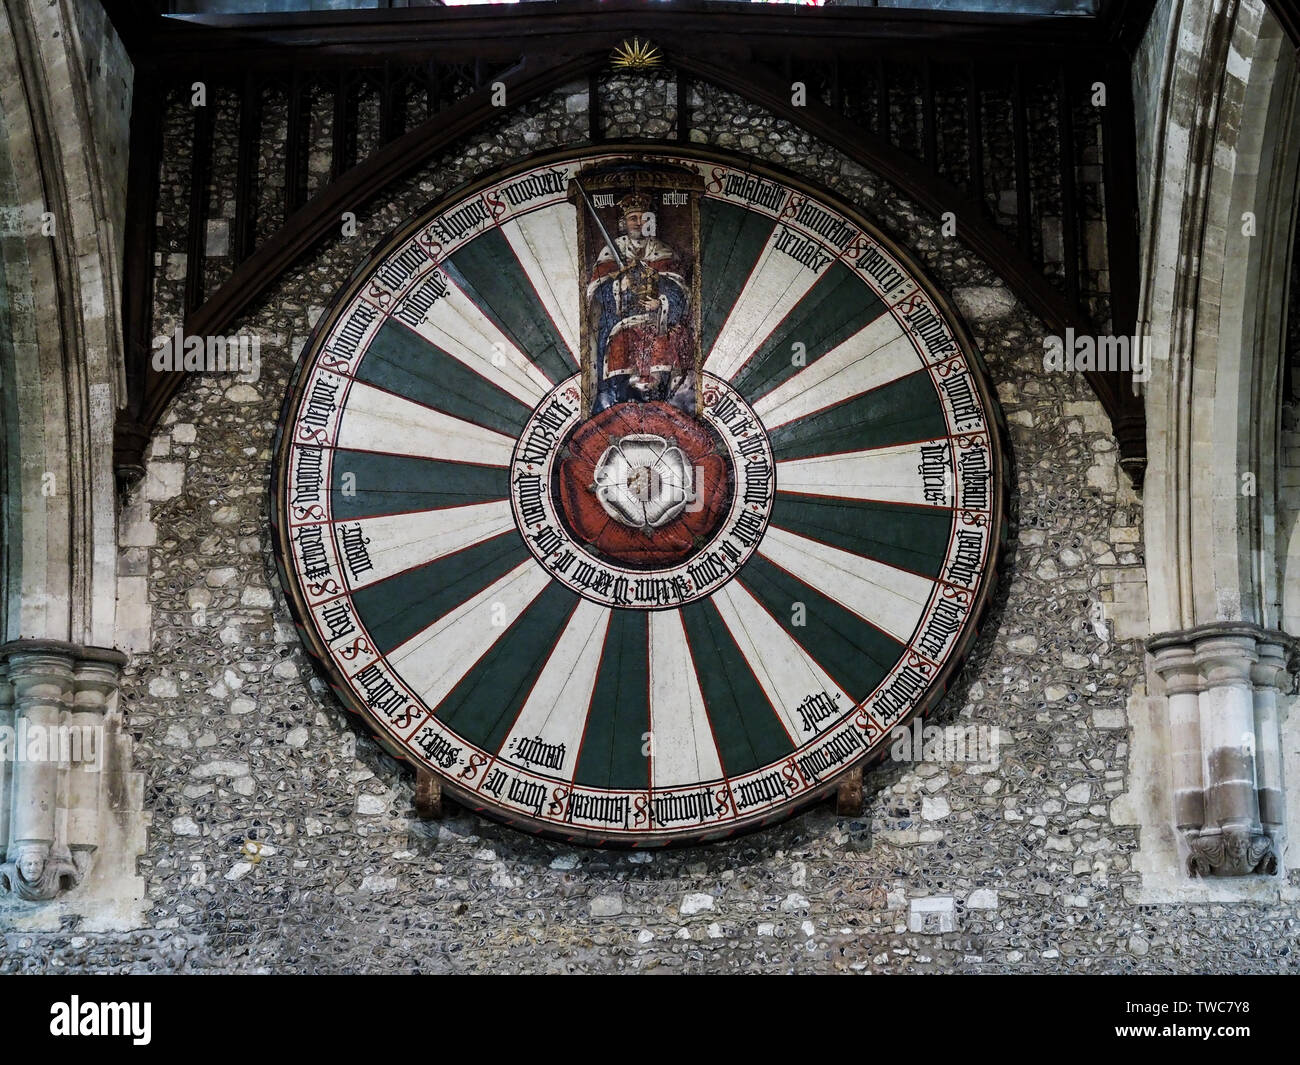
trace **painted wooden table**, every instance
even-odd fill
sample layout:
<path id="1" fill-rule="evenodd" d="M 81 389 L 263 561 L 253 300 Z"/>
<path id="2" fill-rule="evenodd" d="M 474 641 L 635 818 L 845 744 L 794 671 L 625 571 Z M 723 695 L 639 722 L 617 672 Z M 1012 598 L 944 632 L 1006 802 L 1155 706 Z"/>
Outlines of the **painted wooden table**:
<path id="1" fill-rule="evenodd" d="M 343 703 L 365 716 L 389 749 L 435 772 L 460 802 L 530 830 L 590 843 L 639 846 L 715 838 L 774 821 L 831 790 L 837 776 L 881 753 L 891 728 L 932 707 L 961 663 L 991 593 L 1005 505 L 1001 422 L 979 361 L 954 314 L 900 251 L 828 193 L 738 159 L 687 150 L 605 146 L 531 161 L 458 193 L 388 238 L 323 317 L 303 354 L 283 410 L 272 490 L 278 561 L 303 636 Z"/>

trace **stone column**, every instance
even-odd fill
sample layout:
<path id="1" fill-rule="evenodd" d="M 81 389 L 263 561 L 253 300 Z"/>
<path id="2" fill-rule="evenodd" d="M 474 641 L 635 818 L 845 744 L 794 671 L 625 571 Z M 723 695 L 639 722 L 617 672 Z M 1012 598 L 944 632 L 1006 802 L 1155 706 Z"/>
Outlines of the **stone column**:
<path id="1" fill-rule="evenodd" d="M 1172 744 L 1172 782 L 1175 822 L 1181 834 L 1198 828 L 1205 822 L 1204 779 L 1198 694 L 1201 686 L 1193 649 L 1181 644 L 1162 647 L 1155 651 L 1155 669 L 1165 682 Z"/>
<path id="2" fill-rule="evenodd" d="M 64 648 L 52 642 L 32 642 L 12 650 L 8 657 L 9 673 L 14 692 L 16 745 L 11 784 L 9 840 L 4 864 L 0 866 L 0 886 L 27 900 L 51 899 L 60 890 L 65 858 L 60 847 L 59 799 L 60 768 L 56 759 L 59 727 L 69 706 L 73 679 L 71 647 Z"/>
<path id="3" fill-rule="evenodd" d="M 1284 794 L 1278 699 L 1279 691 L 1289 690 L 1292 678 L 1288 670 L 1288 647 L 1280 641 L 1260 642 L 1258 649 L 1259 661 L 1251 672 L 1254 689 L 1255 732 L 1257 744 L 1256 766 L 1261 823 L 1265 832 L 1273 838 L 1276 852 L 1280 855 L 1285 837 Z"/>
<path id="4" fill-rule="evenodd" d="M 80 763 L 74 761 L 67 770 L 67 842 L 74 864 L 88 866 L 100 839 L 100 814 L 103 803 L 104 782 L 109 754 L 109 739 L 105 724 L 109 701 L 117 689 L 123 655 L 88 648 L 77 663 L 74 678 L 73 710 L 69 717 L 69 725 L 74 731 L 74 744 L 79 739 L 81 744 Z"/>
<path id="5" fill-rule="evenodd" d="M 1206 783 L 1206 820 L 1200 832 L 1189 838 L 1191 869 L 1198 875 L 1242 875 L 1255 872 L 1276 872 L 1277 857 L 1259 821 L 1258 783 L 1255 770 L 1254 695 L 1251 672 L 1258 659 L 1255 640 L 1247 636 L 1224 635 L 1199 640 L 1195 651 L 1204 686 L 1199 696 Z"/>
<path id="6" fill-rule="evenodd" d="M 57 641 L 26 640 L 0 646 L 0 725 L 12 718 L 14 741 L 13 760 L 0 769 L 0 813 L 5 814 L 5 828 L 0 831 L 0 890 L 24 901 L 39 902 L 51 900 L 80 884 L 89 871 L 101 839 L 101 810 L 104 804 L 104 774 L 113 753 L 106 742 L 105 718 L 126 657 L 114 650 L 82 647 Z"/>
<path id="7" fill-rule="evenodd" d="M 13 706 L 13 688 L 9 679 L 7 662 L 0 656 L 0 742 L 5 747 L 0 753 L 0 863 L 4 860 L 7 852 L 9 837 L 10 805 L 12 766 L 16 753 L 16 737 L 12 730 L 14 721 Z"/>
<path id="8" fill-rule="evenodd" d="M 1154 668 L 1164 682 L 1172 741 L 1173 817 L 1186 851 L 1186 867 L 1191 876 L 1273 875 L 1278 871 L 1284 827 L 1277 694 L 1279 684 L 1289 684 L 1288 668 L 1297 644 L 1287 635 L 1247 623 L 1222 622 L 1152 637 L 1146 645 L 1154 657 Z"/>

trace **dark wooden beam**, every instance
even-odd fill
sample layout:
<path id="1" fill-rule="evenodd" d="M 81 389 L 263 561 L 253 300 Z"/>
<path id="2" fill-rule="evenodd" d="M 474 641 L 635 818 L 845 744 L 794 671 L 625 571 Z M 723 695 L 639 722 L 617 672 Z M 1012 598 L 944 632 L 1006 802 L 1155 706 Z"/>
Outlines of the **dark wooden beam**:
<path id="1" fill-rule="evenodd" d="M 466 60 L 504 58 L 522 51 L 571 56 L 610 47 L 635 34 L 666 46 L 677 40 L 708 41 L 721 55 L 776 48 L 795 56 L 824 56 L 846 48 L 909 59 L 927 55 L 966 58 L 976 46 L 986 61 L 1034 55 L 1045 60 L 1070 56 L 1079 59 L 1110 44 L 1106 22 L 1094 18 L 864 7 L 805 7 L 685 0 L 663 5 L 636 0 L 562 0 L 556 3 L 189 16 L 165 18 L 153 29 L 143 60 L 193 73 L 196 64 L 221 67 L 282 64 L 289 49 L 304 63 L 355 62 L 359 55 L 416 61 L 434 54 Z"/>
<path id="2" fill-rule="evenodd" d="M 969 176 L 970 198 L 978 207 L 981 219 L 987 212 L 985 197 L 982 93 L 977 64 L 971 62 L 968 68 L 967 124 L 969 140 Z"/>
<path id="3" fill-rule="evenodd" d="M 735 32 L 739 22 L 714 17 L 737 5 L 674 4 L 671 11 L 610 0 L 598 10 L 574 2 L 546 6 L 546 12 L 524 19 L 519 11 L 383 12 L 398 19 L 388 24 L 365 12 L 306 13 L 310 18 L 267 17 L 240 21 L 238 29 L 188 26 L 189 34 L 205 34 L 239 79 L 263 67 L 249 57 L 276 54 L 278 69 L 301 63 L 313 70 L 321 60 L 360 66 L 412 61 L 412 36 L 427 56 L 419 62 L 452 62 L 459 47 L 471 55 L 479 82 L 497 77 L 506 82 L 512 106 L 584 74 L 595 91 L 608 50 L 633 31 L 629 20 L 606 16 L 626 12 L 634 25 L 644 15 L 672 34 L 641 31 L 671 54 L 687 101 L 690 81 L 706 81 L 750 99 L 822 139 L 880 175 L 936 214 L 951 210 L 962 220 L 961 236 L 1002 274 L 1006 281 L 1053 330 L 1089 328 L 1078 302 L 1054 288 L 1032 259 L 1032 240 L 1019 250 L 985 213 L 981 137 L 982 115 L 973 65 L 967 111 L 971 133 L 970 187 L 964 192 L 937 174 L 932 81 L 925 77 L 921 159 L 909 156 L 889 142 L 888 92 L 879 93 L 875 134 L 814 97 L 803 107 L 792 107 L 788 83 L 758 61 L 754 34 Z M 223 286 L 186 319 L 187 333 L 220 333 L 292 263 L 365 199 L 500 113 L 490 105 L 490 89 L 481 89 L 388 144 L 362 166 L 350 167 L 341 146 L 353 121 L 345 95 L 336 101 L 333 182 L 290 216 L 274 239 L 250 254 Z M 845 62 L 852 75 L 879 70 L 922 43 L 908 37 L 886 42 L 853 33 L 854 23 L 809 10 L 780 13 L 814 32 L 766 42 L 781 62 L 823 47 L 827 63 Z M 1116 426 L 1128 419 L 1120 454 L 1140 463 L 1141 410 L 1126 383 L 1095 373 L 1089 378 Z M 583 26 L 560 35 L 567 49 L 579 41 L 595 42 L 590 52 L 574 56 L 563 49 L 524 59 L 502 75 L 489 74 L 493 61 L 485 53 L 517 54 L 548 39 L 538 26 L 556 27 L 557 15 L 584 9 Z M 1029 238 L 1028 142 L 1024 95 L 1020 92 L 1015 142 L 1021 240 Z M 184 377 L 176 374 L 148 378 L 138 424 L 152 425 Z M 359 27 L 393 38 L 385 44 L 376 36 L 346 46 L 342 29 Z M 604 128 L 598 91 L 591 92 L 591 139 L 599 139 Z M 496 24 L 517 35 L 485 39 L 468 34 Z M 1089 34 L 1076 24 L 1075 52 L 1090 56 Z M 689 138 L 689 108 L 679 107 L 677 135 Z M 1044 46 L 1033 53 L 1036 62 L 1052 58 L 1051 34 L 1044 30 Z M 769 30 L 768 9 L 743 8 Z M 1129 256 L 1112 250 L 1112 268 L 1127 269 Z M 683 33 L 682 14 L 698 21 L 699 33 Z M 969 64 L 970 47 L 947 56 Z M 242 50 L 220 36 L 237 32 Z M 158 57 L 162 67 L 171 71 L 175 56 Z M 1008 68 L 992 51 L 991 70 Z M 196 62 L 216 62 L 214 56 L 190 53 Z M 1123 67 L 1111 50 L 1108 69 Z M 843 97 L 833 77 L 832 99 Z M 1112 178 L 1107 174 L 1107 211 Z"/>
<path id="4" fill-rule="evenodd" d="M 301 69 L 295 66 L 290 73 L 287 84 L 287 126 L 284 159 L 283 217 L 287 219 L 300 207 L 306 190 L 304 127 L 304 80 Z"/>
<path id="5" fill-rule="evenodd" d="M 604 125 L 600 89 L 600 77 L 598 71 L 594 70 L 588 75 L 588 138 L 594 143 L 604 139 Z"/>
<path id="6" fill-rule="evenodd" d="M 1059 73 L 1057 85 L 1058 167 L 1060 176 L 1062 252 L 1067 299 L 1072 303 L 1078 304 L 1080 297 L 1079 223 L 1076 193 L 1076 156 L 1074 140 L 1073 101 L 1073 88 L 1067 68 L 1063 67 Z"/>
<path id="7" fill-rule="evenodd" d="M 491 102 L 492 92 L 490 85 L 452 105 L 389 144 L 327 186 L 288 219 L 276 235 L 256 249 L 207 300 L 185 318 L 185 335 L 219 335 L 278 279 L 287 268 L 329 232 L 336 230 L 344 210 L 355 210 L 369 198 L 500 114 Z M 519 105 L 562 84 L 583 77 L 604 64 L 606 57 L 602 55 L 555 60 L 527 59 L 502 76 L 510 100 Z M 138 431 L 133 438 L 141 448 L 137 454 L 122 453 L 122 465 L 140 464 L 148 435 L 187 376 L 181 372 L 149 373 L 139 415 L 134 421 L 146 430 L 142 439 Z"/>
<path id="8" fill-rule="evenodd" d="M 1092 330 L 1086 313 L 1054 287 L 1028 255 L 1014 245 L 956 187 L 919 161 L 811 98 L 804 107 L 792 107 L 788 88 L 775 75 L 763 68 L 723 64 L 679 50 L 669 58 L 697 78 L 743 96 L 815 136 L 894 185 L 936 217 L 949 210 L 965 221 L 960 231 L 961 238 L 1002 276 L 1008 285 L 1051 330 L 1062 336 L 1068 327 L 1082 333 Z M 1133 394 L 1130 375 L 1090 371 L 1085 375 L 1114 425 L 1122 463 L 1139 486 L 1145 462 L 1144 414 L 1141 399 Z"/>
<path id="9" fill-rule="evenodd" d="M 688 142 L 690 138 L 691 121 L 690 102 L 690 78 L 685 72 L 679 70 L 676 75 L 676 136 L 679 141 Z"/>
<path id="10" fill-rule="evenodd" d="M 380 129 L 379 137 L 381 145 L 389 143 L 398 135 L 396 88 L 392 61 L 384 61 L 381 76 L 378 82 L 379 94 Z"/>
<path id="11" fill-rule="evenodd" d="M 1023 68 L 1018 65 L 1013 68 L 1012 79 L 1012 101 L 1016 206 L 1017 210 L 1016 237 L 1021 249 L 1028 258 L 1032 256 L 1033 244 L 1031 202 L 1031 177 L 1027 106 L 1023 82 Z"/>
<path id="12" fill-rule="evenodd" d="M 936 169 L 938 157 L 937 142 L 937 122 L 932 65 L 928 60 L 922 64 L 921 86 L 922 90 L 922 149 L 925 162 L 932 169 Z"/>
<path id="13" fill-rule="evenodd" d="M 356 121 L 356 102 L 352 89 L 357 77 L 348 71 L 340 71 L 334 81 L 334 90 L 331 153 L 331 181 L 337 180 L 356 163 L 353 135 Z M 430 108 L 431 115 L 437 111 L 431 103 Z"/>
<path id="14" fill-rule="evenodd" d="M 875 132 L 882 140 L 889 141 L 891 137 L 891 125 L 889 81 L 884 57 L 879 57 L 876 62 L 877 108 Z"/>
<path id="15" fill-rule="evenodd" d="M 205 105 L 193 107 L 193 137 L 190 158 L 190 181 L 187 228 L 187 252 L 184 303 L 187 316 L 203 302 L 205 289 L 204 280 L 206 253 L 206 235 L 209 204 L 209 186 L 212 170 L 212 158 L 216 100 L 212 87 L 208 85 Z"/>
<path id="16" fill-rule="evenodd" d="M 260 100 L 261 86 L 253 71 L 248 71 L 241 95 L 236 170 L 235 215 L 232 237 L 232 261 L 236 265 L 248 257 L 255 247 L 257 162 L 261 140 L 261 111 Z"/>

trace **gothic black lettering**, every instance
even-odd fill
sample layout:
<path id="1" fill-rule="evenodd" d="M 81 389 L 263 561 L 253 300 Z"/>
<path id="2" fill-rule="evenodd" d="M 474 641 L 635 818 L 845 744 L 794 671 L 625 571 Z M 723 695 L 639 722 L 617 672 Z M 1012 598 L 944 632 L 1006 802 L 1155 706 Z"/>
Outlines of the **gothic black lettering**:
<path id="1" fill-rule="evenodd" d="M 356 631 L 356 626 L 353 619 L 350 605 L 347 600 L 338 600 L 325 606 L 321 611 L 321 619 L 329 630 L 328 642 L 333 642 Z"/>
<path id="2" fill-rule="evenodd" d="M 418 244 L 413 243 L 406 246 L 376 271 L 376 278 L 391 291 L 397 291 L 412 277 L 430 261 L 429 254 Z"/>
<path id="3" fill-rule="evenodd" d="M 919 649 L 930 658 L 937 661 L 949 639 L 958 631 L 965 616 L 965 611 L 958 602 L 948 599 L 938 599 L 932 612 L 917 642 Z"/>
<path id="4" fill-rule="evenodd" d="M 543 485 L 539 474 L 519 471 L 514 478 L 514 493 L 519 512 L 525 525 L 531 526 L 543 523 L 547 520 L 547 513 L 543 501 Z"/>
<path id="5" fill-rule="evenodd" d="M 412 293 L 403 300 L 395 313 L 400 320 L 413 327 L 417 327 L 422 323 L 437 300 L 444 298 L 449 294 L 449 287 L 445 276 L 439 271 L 435 270 L 431 275 L 420 283 Z"/>
<path id="6" fill-rule="evenodd" d="M 323 451 L 318 448 L 299 448 L 296 453 L 297 460 L 294 473 L 294 494 L 290 502 L 294 505 L 308 505 L 320 502 L 320 494 L 323 483 Z"/>
<path id="7" fill-rule="evenodd" d="M 323 374 L 313 382 L 305 407 L 305 412 L 301 419 L 302 423 L 315 428 L 322 428 L 328 425 L 331 416 L 336 409 L 335 401 L 340 382 L 336 379 L 332 381 L 325 379 L 334 375 Z"/>
<path id="8" fill-rule="evenodd" d="M 363 535 L 361 523 L 350 525 L 339 525 L 338 534 L 345 565 L 351 578 L 355 580 L 360 574 L 372 569 L 373 565 L 367 549 L 370 539 Z"/>
<path id="9" fill-rule="evenodd" d="M 950 582 L 967 587 L 972 587 L 979 575 L 983 542 L 983 535 L 978 531 L 957 530 L 955 544 L 956 548 L 954 560 L 949 564 L 946 575 Z"/>
<path id="10" fill-rule="evenodd" d="M 954 419 L 962 429 L 970 427 L 970 423 L 982 423 L 982 413 L 973 389 L 971 376 L 964 372 L 949 378 L 940 385 L 952 406 Z"/>
<path id="11" fill-rule="evenodd" d="M 918 471 L 922 479 L 923 492 L 926 503 L 939 506 L 948 505 L 948 488 L 951 477 L 951 468 L 949 462 L 949 445 L 945 443 L 921 445 L 921 461 L 918 467 Z"/>
<path id="12" fill-rule="evenodd" d="M 762 803 L 766 803 L 785 798 L 788 790 L 794 788 L 794 783 L 784 778 L 780 772 L 774 771 L 733 788 L 737 809 L 743 810 Z"/>
<path id="13" fill-rule="evenodd" d="M 554 770 L 561 769 L 565 761 L 566 748 L 564 743 L 548 744 L 540 737 L 519 737 L 511 743 L 514 753 L 514 759 L 527 768 L 531 768 L 535 765 Z"/>
<path id="14" fill-rule="evenodd" d="M 818 732 L 822 724 L 839 714 L 839 708 L 836 701 L 838 696 L 824 691 L 809 694 L 796 708 L 804 732 Z"/>
<path id="15" fill-rule="evenodd" d="M 943 321 L 928 304 L 918 302 L 906 316 L 908 322 L 923 342 L 932 358 L 939 359 L 956 352 L 957 348 L 956 343 L 950 335 Z"/>
<path id="16" fill-rule="evenodd" d="M 765 208 L 775 213 L 779 213 L 786 199 L 787 191 L 778 185 L 763 180 L 753 175 L 731 172 L 727 176 L 724 186 L 725 195 Z"/>
<path id="17" fill-rule="evenodd" d="M 532 810 L 534 815 L 540 817 L 542 806 L 546 798 L 546 789 L 544 785 L 538 782 L 512 776 L 508 793 L 509 800 L 519 805 Z"/>
<path id="18" fill-rule="evenodd" d="M 889 261 L 875 244 L 869 244 L 861 251 L 856 260 L 856 267 L 875 280 L 881 293 L 889 293 L 902 284 L 906 276 Z"/>
<path id="19" fill-rule="evenodd" d="M 487 208 L 481 199 L 474 199 L 458 209 L 436 220 L 430 227 L 437 238 L 446 243 L 454 242 L 473 228 L 490 223 L 491 219 Z"/>
<path id="20" fill-rule="evenodd" d="M 889 684 L 876 698 L 874 708 L 886 724 L 892 723 L 904 714 L 926 686 L 928 678 L 922 672 L 912 665 L 905 665 Z"/>
<path id="21" fill-rule="evenodd" d="M 782 226 L 777 229 L 774 239 L 774 247 L 817 274 L 835 258 L 817 241 L 802 236 L 796 232 Z"/>
<path id="22" fill-rule="evenodd" d="M 716 815 L 716 806 L 712 791 L 706 788 L 698 791 L 655 796 L 651 805 L 651 816 L 654 824 L 665 825 L 687 822 L 704 822 Z"/>
<path id="23" fill-rule="evenodd" d="M 388 718 L 400 727 L 410 724 L 410 714 L 405 696 L 382 671 L 379 663 L 373 663 L 355 675 L 354 679 L 365 691 L 365 701 L 367 706 Z"/>
<path id="24" fill-rule="evenodd" d="M 570 176 L 564 171 L 552 168 L 542 172 L 531 174 L 520 180 L 503 186 L 501 191 L 512 207 L 516 208 L 529 202 L 543 197 L 563 195 Z"/>
<path id="25" fill-rule="evenodd" d="M 332 352 L 350 361 L 354 357 L 367 328 L 371 325 L 380 312 L 372 304 L 358 301 L 353 307 L 346 318 L 342 327 L 330 346 Z"/>
<path id="26" fill-rule="evenodd" d="M 330 575 L 331 569 L 324 543 L 321 525 L 301 526 L 294 535 L 299 551 L 299 557 L 303 567 L 303 573 L 306 578 L 313 581 L 319 581 Z"/>
<path id="27" fill-rule="evenodd" d="M 837 733 L 819 747 L 797 758 L 796 762 L 806 778 L 816 780 L 824 773 L 840 765 L 864 748 L 864 744 L 860 732 L 852 727 Z"/>
<path id="28" fill-rule="evenodd" d="M 963 509 L 986 510 L 989 505 L 988 495 L 990 482 L 989 453 L 982 448 L 976 448 L 961 453 L 958 462 L 962 472 L 961 505 Z"/>
<path id="29" fill-rule="evenodd" d="M 413 740 L 415 744 L 424 754 L 427 758 L 445 770 L 455 765 L 459 759 L 461 747 L 453 745 L 441 735 L 432 728 L 427 728 Z"/>
<path id="30" fill-rule="evenodd" d="M 849 226 L 842 220 L 833 216 L 811 201 L 805 201 L 799 209 L 795 220 L 842 251 L 856 235 L 856 230 Z"/>
<path id="31" fill-rule="evenodd" d="M 574 792 L 568 797 L 568 820 L 578 820 L 627 827 L 630 809 L 630 801 L 628 796 L 611 796 L 578 792 Z"/>

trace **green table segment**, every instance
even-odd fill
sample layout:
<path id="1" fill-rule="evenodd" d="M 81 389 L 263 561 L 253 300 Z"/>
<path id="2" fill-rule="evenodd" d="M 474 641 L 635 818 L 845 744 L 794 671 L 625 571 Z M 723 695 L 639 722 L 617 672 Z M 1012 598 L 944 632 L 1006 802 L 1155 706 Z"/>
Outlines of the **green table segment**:
<path id="1" fill-rule="evenodd" d="M 892 729 L 932 705 L 959 668 L 991 596 L 1006 503 L 1001 421 L 979 360 L 951 309 L 903 253 L 830 193 L 716 152 L 605 145 L 529 161 L 455 194 L 386 239 L 322 318 L 292 381 L 279 430 L 272 503 L 278 558 L 299 627 L 342 702 L 363 716 L 390 750 L 437 774 L 457 801 L 530 831 L 592 844 L 647 846 L 715 839 L 776 821 L 831 790 L 838 776 L 878 754 Z"/>

